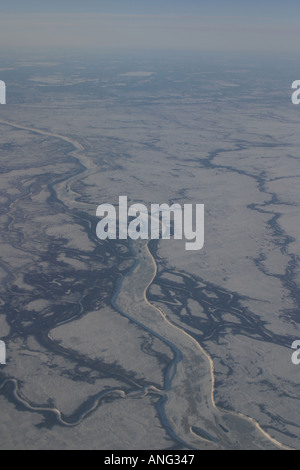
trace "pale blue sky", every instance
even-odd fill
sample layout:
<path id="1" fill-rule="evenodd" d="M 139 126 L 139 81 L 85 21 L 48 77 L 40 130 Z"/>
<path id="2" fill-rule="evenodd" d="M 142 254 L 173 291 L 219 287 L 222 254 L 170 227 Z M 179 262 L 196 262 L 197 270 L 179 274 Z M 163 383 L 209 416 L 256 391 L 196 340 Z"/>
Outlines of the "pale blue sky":
<path id="1" fill-rule="evenodd" d="M 300 30 L 298 23 L 300 16 L 300 0 L 204 0 L 69 0 L 53 0 L 49 2 L 38 0 L 10 0 L 1 4 L 0 29 L 0 42 L 2 48 L 70 47 L 99 49 L 122 48 L 173 49 L 229 52 L 264 52 L 297 53 L 300 38 Z"/>
<path id="2" fill-rule="evenodd" d="M 1 12 L 11 11 L 16 12 L 34 11 L 43 12 L 74 12 L 79 11 L 84 12 L 93 11 L 118 14 L 123 13 L 152 14 L 167 13 L 167 14 L 176 13 L 180 14 L 189 13 L 211 15 L 229 16 L 234 15 L 238 16 L 243 15 L 258 17 L 258 16 L 269 17 L 271 16 L 280 18 L 284 17 L 293 19 L 300 11 L 300 6 L 299 1 L 295 0 L 209 0 L 81 0 L 53 0 L 50 2 L 46 2 L 39 0 L 10 0 L 1 4 Z"/>

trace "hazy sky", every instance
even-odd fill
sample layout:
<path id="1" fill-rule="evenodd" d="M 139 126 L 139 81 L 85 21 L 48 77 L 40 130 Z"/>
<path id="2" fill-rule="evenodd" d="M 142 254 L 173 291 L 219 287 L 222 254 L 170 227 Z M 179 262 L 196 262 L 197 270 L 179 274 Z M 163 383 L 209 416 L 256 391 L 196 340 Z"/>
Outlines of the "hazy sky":
<path id="1" fill-rule="evenodd" d="M 104 49 L 116 48 L 186 49 L 206 51 L 271 52 L 292 53 L 297 51 L 300 38 L 300 29 L 298 23 L 300 16 L 300 0 L 294 0 L 128 0 L 53 0 L 49 3 L 39 0 L 11 0 L 2 2 L 0 21 L 0 42 L 2 48 L 45 47 L 83 47 Z"/>

